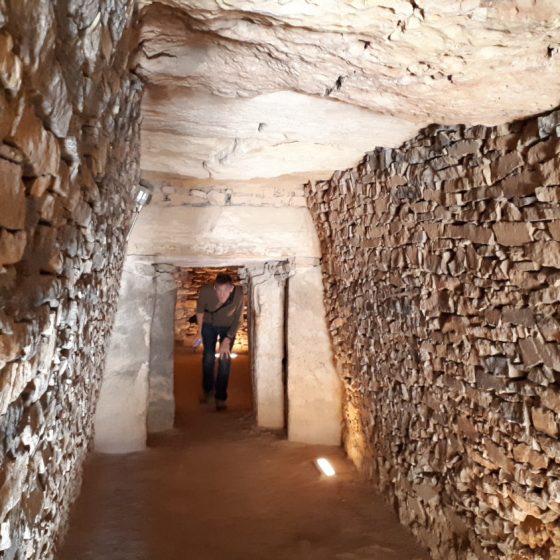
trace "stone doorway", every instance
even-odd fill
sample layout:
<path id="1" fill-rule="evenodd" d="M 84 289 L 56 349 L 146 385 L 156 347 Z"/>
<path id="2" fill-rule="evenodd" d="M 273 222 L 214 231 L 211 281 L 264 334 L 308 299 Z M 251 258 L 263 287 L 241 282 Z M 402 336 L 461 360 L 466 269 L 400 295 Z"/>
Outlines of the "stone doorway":
<path id="1" fill-rule="evenodd" d="M 239 280 L 246 285 L 247 301 L 246 342 L 241 342 L 240 349 L 247 349 L 246 362 L 251 369 L 250 384 L 257 427 L 286 431 L 288 439 L 300 442 L 339 445 L 342 388 L 332 360 L 322 298 L 321 272 L 317 262 L 279 260 L 241 265 L 236 263 L 216 265 L 223 267 L 238 267 Z M 205 263 L 155 263 L 144 257 L 129 255 L 125 263 L 114 327 L 107 356 L 107 361 L 96 414 L 95 447 L 100 452 L 119 453 L 139 451 L 145 448 L 149 434 L 172 429 L 175 425 L 174 369 L 174 354 L 176 327 L 174 318 L 177 295 L 177 274 L 182 268 L 197 269 Z M 179 320 L 184 320 L 194 312 L 194 293 L 192 301 L 181 313 Z M 188 366 L 198 379 L 191 387 L 191 392 L 200 390 L 198 365 Z M 189 334 L 187 330 L 184 347 L 189 348 Z"/>
<path id="2" fill-rule="evenodd" d="M 231 266 L 227 267 L 188 267 L 178 268 L 175 274 L 177 292 L 175 312 L 174 361 L 174 377 L 175 425 L 181 425 L 183 414 L 198 398 L 201 391 L 201 370 L 202 346 L 192 348 L 197 332 L 196 324 L 189 324 L 189 318 L 195 314 L 198 294 L 201 287 L 214 281 L 215 276 L 220 273 L 229 274 L 236 285 L 241 285 L 244 289 L 244 311 L 233 349 L 228 404 L 229 409 L 248 411 L 253 410 L 253 395 L 251 373 L 249 322 L 250 315 L 247 285 L 243 268 Z"/>

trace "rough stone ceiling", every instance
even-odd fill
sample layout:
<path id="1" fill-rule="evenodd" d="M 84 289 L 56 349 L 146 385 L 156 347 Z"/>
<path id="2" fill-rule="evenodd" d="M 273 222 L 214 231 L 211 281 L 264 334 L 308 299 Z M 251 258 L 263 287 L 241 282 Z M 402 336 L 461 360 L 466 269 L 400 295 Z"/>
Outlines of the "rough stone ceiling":
<path id="1" fill-rule="evenodd" d="M 137 71 L 149 84 L 144 98 L 143 163 L 144 170 L 219 180 L 244 180 L 291 174 L 327 173 L 355 164 L 364 152 L 376 146 L 396 146 L 429 123 L 498 124 L 544 111 L 560 105 L 560 2 L 554 0 L 168 0 L 161 3 L 142 2 L 141 50 L 137 62 Z"/>

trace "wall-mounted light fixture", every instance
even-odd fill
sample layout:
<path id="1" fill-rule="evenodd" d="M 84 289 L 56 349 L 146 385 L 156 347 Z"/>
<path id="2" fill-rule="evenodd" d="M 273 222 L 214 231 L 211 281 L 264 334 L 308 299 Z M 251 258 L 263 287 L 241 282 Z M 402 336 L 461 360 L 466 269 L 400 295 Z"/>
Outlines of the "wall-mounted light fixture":
<path id="1" fill-rule="evenodd" d="M 138 212 L 145 206 L 149 204 L 152 198 L 153 188 L 150 184 L 143 180 L 141 180 L 138 186 L 135 199 L 135 211 Z"/>
<path id="2" fill-rule="evenodd" d="M 140 211 L 151 202 L 153 191 L 153 186 L 144 180 L 141 179 L 137 188 L 134 203 L 135 201 L 134 211 L 133 209 L 134 215 L 130 227 L 127 238 L 127 240 L 138 218 Z"/>

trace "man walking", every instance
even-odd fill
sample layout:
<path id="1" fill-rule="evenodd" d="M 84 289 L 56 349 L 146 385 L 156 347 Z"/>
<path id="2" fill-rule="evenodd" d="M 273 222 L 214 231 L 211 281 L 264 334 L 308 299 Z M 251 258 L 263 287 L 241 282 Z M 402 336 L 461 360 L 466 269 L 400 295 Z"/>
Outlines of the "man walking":
<path id="1" fill-rule="evenodd" d="M 227 274 L 218 274 L 213 285 L 206 285 L 201 288 L 198 297 L 196 313 L 198 332 L 195 342 L 195 347 L 199 345 L 202 339 L 203 347 L 202 379 L 203 393 L 200 403 L 209 403 L 214 394 L 216 410 L 221 411 L 226 409 L 227 391 L 231 365 L 231 351 L 233 347 L 236 334 L 239 327 L 243 308 L 243 290 L 241 286 L 234 286 L 231 276 Z M 216 342 L 220 340 L 218 373 L 214 380 L 215 353 Z"/>

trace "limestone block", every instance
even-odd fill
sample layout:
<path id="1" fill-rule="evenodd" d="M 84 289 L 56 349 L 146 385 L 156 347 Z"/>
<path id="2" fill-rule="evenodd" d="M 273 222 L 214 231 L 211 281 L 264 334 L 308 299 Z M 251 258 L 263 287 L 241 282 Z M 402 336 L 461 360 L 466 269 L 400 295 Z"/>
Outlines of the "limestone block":
<path id="1" fill-rule="evenodd" d="M 148 433 L 157 432 L 172 429 L 174 425 L 175 407 L 173 388 L 175 311 L 177 292 L 176 282 L 172 272 L 167 271 L 165 265 L 158 265 L 155 270 L 154 281 L 154 306 L 150 329 L 149 391 L 148 397 L 147 424 Z"/>
<path id="2" fill-rule="evenodd" d="M 18 399 L 28 383 L 33 379 L 34 374 L 33 365 L 28 361 L 21 360 L 8 363 L 4 368 L 2 377 L 0 380 L 0 414 L 5 414 L 10 406 Z"/>
<path id="3" fill-rule="evenodd" d="M 492 177 L 493 181 L 495 182 L 510 174 L 514 170 L 523 165 L 523 159 L 517 151 L 513 151 L 499 158 L 491 167 Z"/>
<path id="4" fill-rule="evenodd" d="M 150 205 L 142 211 L 130 236 L 129 245 L 131 253 L 141 255 L 158 255 L 170 262 L 182 260 L 192 265 L 214 263 L 218 266 L 229 263 L 246 263 L 285 259 L 293 256 L 317 258 L 320 254 L 319 242 L 307 208 L 237 207 L 228 206 L 180 207 L 154 207 Z"/>
<path id="5" fill-rule="evenodd" d="M 546 528 L 540 520 L 533 516 L 529 515 L 520 525 L 515 528 L 515 536 L 522 543 L 532 549 L 539 548 L 546 544 L 550 537 L 549 536 Z"/>
<path id="6" fill-rule="evenodd" d="M 520 309 L 508 308 L 504 308 L 502 312 L 502 317 L 504 321 L 510 322 L 516 324 L 523 325 L 527 327 L 531 327 L 535 325 L 535 313 L 529 308 Z"/>
<path id="7" fill-rule="evenodd" d="M 53 182 L 53 178 L 49 176 L 43 176 L 35 179 L 32 184 L 31 191 L 31 196 L 35 198 L 40 199 L 45 193 L 49 189 Z"/>
<path id="8" fill-rule="evenodd" d="M 288 438 L 293 441 L 338 445 L 341 437 L 342 393 L 341 383 L 333 363 L 332 351 L 325 322 L 325 312 L 322 299 L 321 272 L 318 267 L 296 269 L 295 274 L 289 281 L 288 318 L 288 400 L 290 404 L 288 412 Z"/>
<path id="9" fill-rule="evenodd" d="M 548 488 L 551 498 L 556 501 L 560 503 L 560 480 L 556 479 L 554 480 L 549 480 L 548 484 Z"/>
<path id="10" fill-rule="evenodd" d="M 458 226 L 460 225 L 446 225 L 444 236 L 455 238 L 461 238 L 469 240 L 473 243 L 482 244 L 487 244 L 492 243 L 494 238 L 492 230 L 483 227 L 472 225 Z"/>
<path id="11" fill-rule="evenodd" d="M 542 183 L 542 177 L 538 172 L 525 168 L 520 173 L 508 176 L 499 183 L 499 187 L 501 190 L 501 194 L 507 198 L 519 197 L 521 196 L 534 195 L 536 188 Z"/>
<path id="12" fill-rule="evenodd" d="M 560 241 L 560 221 L 552 221 L 547 224 L 547 226 L 550 236 L 556 241 Z"/>
<path id="13" fill-rule="evenodd" d="M 16 358 L 21 349 L 21 345 L 19 341 L 14 334 L 2 334 L 0 337 L 0 358 L 3 364 Z"/>
<path id="14" fill-rule="evenodd" d="M 284 337 L 284 280 L 280 277 L 276 278 L 274 271 L 263 267 L 250 269 L 253 319 L 253 342 L 251 358 L 252 364 L 255 405 L 258 425 L 270 429 L 282 429 L 284 425 L 284 407 L 285 393 L 283 377 Z"/>
<path id="15" fill-rule="evenodd" d="M 502 245 L 509 246 L 517 246 L 532 241 L 532 225 L 521 222 L 500 222 L 493 225 L 492 228 L 496 236 L 497 242 Z"/>
<path id="16" fill-rule="evenodd" d="M 541 401 L 542 405 L 553 411 L 557 414 L 560 414 L 560 393 L 557 389 L 549 388 L 544 391 L 541 396 Z"/>
<path id="17" fill-rule="evenodd" d="M 10 132 L 12 128 L 16 110 L 14 106 L 15 105 L 14 101 L 8 99 L 8 95 L 2 90 L 0 90 L 0 139 L 4 139 Z M 12 151 L 9 146 L 4 145 L 0 143 L 0 152 L 5 158 L 9 151 Z"/>
<path id="18" fill-rule="evenodd" d="M 548 458 L 544 455 L 538 451 L 531 448 L 525 444 L 518 444 L 513 450 L 513 455 L 516 461 L 523 462 L 531 464 L 533 468 L 538 469 L 546 469 L 548 466 Z"/>
<path id="19" fill-rule="evenodd" d="M 558 111 L 554 111 L 546 115 L 541 116 L 537 120 L 538 133 L 540 138 L 545 138 L 551 134 L 560 123 L 560 115 Z"/>
<path id="20" fill-rule="evenodd" d="M 5 30 L 0 33 L 0 82 L 6 90 L 15 95 L 21 86 L 22 74 L 22 67 L 21 60 L 13 52 L 13 39 Z"/>
<path id="21" fill-rule="evenodd" d="M 455 158 L 459 158 L 468 154 L 477 153 L 482 143 L 478 140 L 462 140 L 447 146 L 447 152 L 450 156 Z"/>
<path id="22" fill-rule="evenodd" d="M 513 466 L 513 462 L 502 449 L 490 442 L 486 443 L 486 450 L 490 461 L 502 469 L 509 474 L 513 474 L 514 469 Z"/>
<path id="23" fill-rule="evenodd" d="M 545 162 L 539 166 L 539 171 L 541 176 L 541 180 L 540 182 L 541 186 L 546 187 L 552 185 L 558 185 L 560 182 L 560 175 L 559 166 L 560 156 L 556 155 L 555 157 Z"/>
<path id="24" fill-rule="evenodd" d="M 12 541 L 10 535 L 10 522 L 5 520 L 0 526 L 0 550 L 4 551 L 12 547 Z"/>
<path id="25" fill-rule="evenodd" d="M 90 223 L 92 218 L 92 208 L 87 202 L 83 201 L 78 203 L 76 208 L 73 213 L 73 217 L 77 224 L 83 227 L 87 227 Z"/>
<path id="26" fill-rule="evenodd" d="M 549 202 L 556 203 L 560 202 L 560 186 L 554 186 L 550 187 L 537 187 L 535 190 L 535 194 L 538 200 L 542 202 Z"/>
<path id="27" fill-rule="evenodd" d="M 556 268 L 560 268 L 560 242 L 554 241 L 538 241 L 526 246 L 525 251 L 528 258 L 537 263 L 543 266 L 548 266 Z"/>
<path id="28" fill-rule="evenodd" d="M 0 197 L 2 201 L 0 208 L 0 227 L 4 227 L 8 229 L 23 229 L 25 225 L 26 206 L 25 197 L 25 189 L 21 179 L 21 167 L 3 159 L 0 159 Z"/>
<path id="29" fill-rule="evenodd" d="M 95 447 L 98 451 L 112 453 L 125 453 L 144 449 L 146 445 L 147 431 L 146 419 L 148 407 L 150 352 L 150 336 L 154 305 L 154 294 L 153 271 L 150 267 L 139 267 L 132 257 L 125 262 L 116 315 L 107 357 L 95 419 Z"/>
<path id="30" fill-rule="evenodd" d="M 24 171 L 25 175 L 36 176 L 47 174 L 55 175 L 59 167 L 60 153 L 60 148 L 58 142 L 52 133 L 46 131 L 38 117 L 36 116 L 31 104 L 28 104 L 24 110 L 22 115 L 9 138 L 12 143 L 23 152 L 26 157 L 26 165 Z"/>
<path id="31" fill-rule="evenodd" d="M 543 337 L 547 341 L 560 341 L 560 322 L 552 317 L 544 317 L 538 319 L 538 327 Z"/>
<path id="32" fill-rule="evenodd" d="M 24 491 L 24 484 L 27 464 L 29 460 L 29 456 L 24 453 L 19 455 L 14 459 L 8 460 L 3 463 L 4 481 L 0 489 L 0 514 L 4 520 L 8 512 L 16 505 Z"/>
<path id="33" fill-rule="evenodd" d="M 356 163 L 372 143 L 367 131 L 374 128 L 382 132 L 388 143 L 397 145 L 416 129 L 415 125 L 405 120 L 394 119 L 391 115 L 381 115 L 354 105 L 341 104 L 326 97 L 305 94 L 298 88 L 291 90 L 282 87 L 275 90 L 268 89 L 255 95 L 221 97 L 219 103 L 213 94 L 207 91 L 171 86 L 172 92 L 165 92 L 159 87 L 150 86 L 146 93 L 143 110 L 145 136 L 142 145 L 143 168 L 155 172 L 168 172 L 189 177 L 208 178 L 236 182 L 262 178 L 293 176 L 293 184 L 303 183 L 310 175 L 319 176 Z M 175 115 L 173 123 L 168 122 L 169 111 Z M 338 141 L 340 134 L 347 139 L 343 144 Z M 182 148 L 187 141 L 190 148 L 187 152 Z M 202 116 L 212 114 L 211 122 Z"/>
<path id="34" fill-rule="evenodd" d="M 208 193 L 208 200 L 209 204 L 215 205 L 222 206 L 226 204 L 226 194 L 225 192 L 221 192 L 214 190 L 213 190 Z"/>
<path id="35" fill-rule="evenodd" d="M 23 231 L 12 233 L 3 229 L 0 229 L 0 265 L 9 265 L 17 263 L 23 258 L 24 253 L 27 242 L 27 233 Z"/>
<path id="36" fill-rule="evenodd" d="M 93 74 L 97 62 L 99 57 L 99 50 L 101 46 L 101 42 L 103 27 L 101 20 L 101 14 L 99 11 L 95 17 L 84 30 L 82 41 L 82 46 L 85 58 L 87 62 L 88 74 Z"/>
<path id="37" fill-rule="evenodd" d="M 69 131 L 71 121 L 73 114 L 73 108 L 69 99 L 69 90 L 63 73 L 58 63 L 55 63 L 50 69 L 48 75 L 42 76 L 42 85 L 44 84 L 45 93 L 40 100 L 40 109 L 47 127 L 59 138 L 65 138 Z"/>
<path id="38" fill-rule="evenodd" d="M 531 416 L 535 429 L 556 438 L 559 433 L 559 428 L 557 419 L 554 413 L 541 408 L 533 408 L 531 411 Z"/>
<path id="39" fill-rule="evenodd" d="M 558 461 L 560 458 L 560 442 L 555 438 L 548 437 L 540 435 L 537 435 L 537 440 L 539 445 L 543 451 L 550 459 Z"/>

